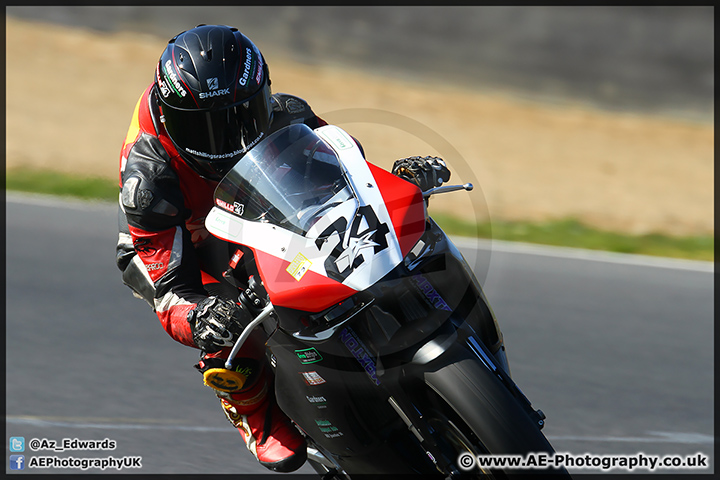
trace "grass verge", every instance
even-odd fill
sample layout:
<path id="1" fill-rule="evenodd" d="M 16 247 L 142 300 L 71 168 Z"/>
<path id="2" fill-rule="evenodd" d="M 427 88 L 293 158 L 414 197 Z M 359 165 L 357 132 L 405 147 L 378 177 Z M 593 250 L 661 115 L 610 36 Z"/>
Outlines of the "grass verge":
<path id="1" fill-rule="evenodd" d="M 510 222 L 495 220 L 490 223 L 477 224 L 464 221 L 441 214 L 432 216 L 447 233 L 457 235 L 558 246 L 626 253 L 708 261 L 714 261 L 714 235 L 683 237 L 678 237 L 655 233 L 642 235 L 631 235 L 595 229 L 586 225 L 575 219 L 567 219 L 537 223 L 521 222 Z"/>
<path id="2" fill-rule="evenodd" d="M 6 172 L 6 189 L 34 193 L 111 201 L 118 201 L 118 182 L 104 178 L 92 177 L 85 177 L 49 171 L 29 169 L 11 169 Z"/>
<path id="3" fill-rule="evenodd" d="M 448 234 L 541 244 L 618 252 L 709 261 L 714 261 L 714 236 L 675 237 L 659 234 L 629 235 L 599 230 L 589 227 L 574 219 L 569 219 L 537 223 L 495 221 L 482 224 L 471 223 L 443 214 L 434 214 L 433 217 Z M 80 177 L 54 172 L 20 169 L 13 169 L 6 172 L 6 189 L 11 190 L 111 201 L 117 201 L 118 191 L 117 182 L 104 178 Z"/>

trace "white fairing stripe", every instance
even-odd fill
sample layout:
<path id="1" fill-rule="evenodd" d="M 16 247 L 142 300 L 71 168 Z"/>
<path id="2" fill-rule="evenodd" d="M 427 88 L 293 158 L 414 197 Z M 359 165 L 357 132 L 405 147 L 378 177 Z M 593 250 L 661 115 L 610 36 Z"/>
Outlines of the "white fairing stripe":
<path id="1" fill-rule="evenodd" d="M 378 281 L 403 260 L 402 252 L 389 214 L 376 181 L 361 151 L 354 141 L 345 141 L 347 134 L 341 128 L 331 125 L 316 128 L 315 132 L 329 143 L 337 153 L 348 174 L 351 185 L 362 205 L 370 205 L 377 216 L 379 223 L 387 225 L 390 231 L 385 235 L 389 247 L 376 254 L 372 254 L 373 250 L 369 249 L 368 256 L 364 257 L 365 261 L 348 276 L 343 283 L 356 290 L 363 290 Z M 348 240 L 347 234 L 343 241 L 345 248 L 353 248 L 346 244 Z"/>

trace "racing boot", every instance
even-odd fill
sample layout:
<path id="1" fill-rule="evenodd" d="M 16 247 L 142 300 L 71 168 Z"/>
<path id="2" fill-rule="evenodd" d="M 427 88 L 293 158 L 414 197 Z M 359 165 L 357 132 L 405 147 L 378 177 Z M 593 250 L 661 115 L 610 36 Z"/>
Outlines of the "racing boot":
<path id="1" fill-rule="evenodd" d="M 237 373 L 246 374 L 247 381 L 240 380 L 235 383 L 242 385 L 239 390 L 229 391 L 235 381 L 230 377 L 216 382 L 207 372 L 212 373 L 213 369 L 222 368 L 220 359 L 207 357 L 200 362 L 198 368 L 211 383 L 207 384 L 216 390 L 216 394 L 220 399 L 223 410 L 229 421 L 237 428 L 251 453 L 258 459 L 259 463 L 271 470 L 278 472 L 291 472 L 297 470 L 305 463 L 307 456 L 307 445 L 304 437 L 277 405 L 272 388 L 272 379 L 264 363 L 251 359 L 237 359 L 233 364 L 233 370 L 224 370 L 230 374 Z"/>

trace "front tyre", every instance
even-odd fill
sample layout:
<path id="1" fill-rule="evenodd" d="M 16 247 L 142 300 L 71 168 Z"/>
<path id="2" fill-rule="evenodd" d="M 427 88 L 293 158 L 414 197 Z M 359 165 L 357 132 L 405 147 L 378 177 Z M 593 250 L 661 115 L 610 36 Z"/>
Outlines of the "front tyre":
<path id="1" fill-rule="evenodd" d="M 492 371 L 470 356 L 466 356 L 453 363 L 445 365 L 435 371 L 425 372 L 425 380 L 430 389 L 425 419 L 443 456 L 444 469 L 450 478 L 484 478 L 509 479 L 530 474 L 551 475 L 555 478 L 571 478 L 564 468 L 543 469 L 537 468 L 511 468 L 496 470 L 481 469 L 476 464 L 468 468 L 470 456 L 475 459 L 479 455 L 512 455 L 525 457 L 529 453 L 553 454 L 554 450 L 540 430 L 536 422 Z M 464 458 L 467 465 L 460 465 Z"/>
<path id="2" fill-rule="evenodd" d="M 457 425 L 458 421 L 453 421 L 438 410 L 430 409 L 425 416 L 428 427 L 433 434 L 433 440 L 440 455 L 436 460 L 449 478 L 470 478 L 501 479 L 506 477 L 488 469 L 476 468 L 476 456 L 487 453 L 476 439 L 472 440 L 463 430 L 468 430 L 465 425 L 463 429 Z"/>

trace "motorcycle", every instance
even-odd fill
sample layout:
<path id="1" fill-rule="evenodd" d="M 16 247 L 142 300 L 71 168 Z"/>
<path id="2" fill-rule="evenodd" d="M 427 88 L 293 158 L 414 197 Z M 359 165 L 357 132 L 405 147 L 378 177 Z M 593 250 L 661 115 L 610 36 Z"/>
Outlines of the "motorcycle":
<path id="1" fill-rule="evenodd" d="M 565 469 L 505 469 L 480 466 L 475 460 L 484 455 L 524 455 L 530 452 L 554 453 L 541 431 L 545 416 L 530 403 L 511 378 L 501 332 L 479 282 L 458 249 L 427 213 L 427 201 L 431 195 L 458 190 L 471 190 L 473 185 L 442 186 L 422 192 L 417 186 L 368 162 L 349 134 L 333 124 L 313 130 L 301 123 L 278 130 L 253 148 L 217 185 L 214 206 L 205 220 L 208 231 L 237 250 L 224 276 L 238 287 L 240 300 L 257 314 L 237 340 L 225 366 L 229 371 L 239 348 L 260 324 L 267 334 L 266 352 L 274 374 L 274 393 L 277 403 L 307 438 L 308 463 L 324 478 L 349 478 L 361 474 L 419 474 L 450 478 L 469 476 L 500 478 L 526 473 L 549 473 L 568 476 Z M 253 266 L 253 274 L 245 278 L 234 270 L 240 257 Z"/>

